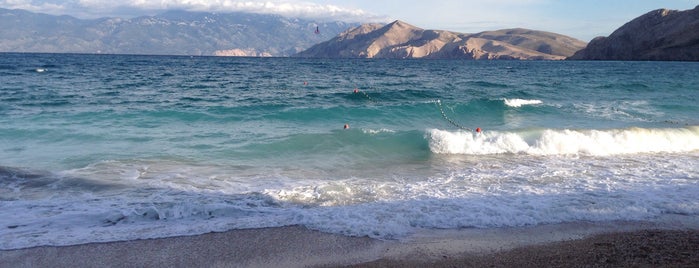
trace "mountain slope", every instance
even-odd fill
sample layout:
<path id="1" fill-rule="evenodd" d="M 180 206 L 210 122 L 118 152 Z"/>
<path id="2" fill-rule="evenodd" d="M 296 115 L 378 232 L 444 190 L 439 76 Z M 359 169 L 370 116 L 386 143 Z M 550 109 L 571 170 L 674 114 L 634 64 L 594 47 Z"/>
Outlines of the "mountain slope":
<path id="1" fill-rule="evenodd" d="M 278 56 L 288 56 L 358 25 L 341 22 L 331 22 L 323 23 L 300 19 L 292 19 L 274 15 L 266 15 L 246 13 L 230 13 L 224 14 L 200 12 L 171 11 L 155 16 L 144 16 L 131 19 L 107 18 L 84 20 L 68 16 L 55 16 L 19 10 L 0 9 L 0 52 L 55 52 L 129 54 L 209 55 Z M 317 25 L 320 31 L 319 35 L 313 32 Z"/>
<path id="2" fill-rule="evenodd" d="M 699 5 L 693 9 L 683 11 L 660 9 L 649 12 L 625 24 L 616 30 L 609 37 L 598 37 L 592 40 L 586 48 L 576 53 L 569 59 L 580 60 L 680 60 L 699 61 Z"/>
<path id="3" fill-rule="evenodd" d="M 495 40 L 542 53 L 560 56 L 572 55 L 586 45 L 583 41 L 570 37 L 554 33 L 517 28 L 518 29 L 509 29 L 494 31 L 489 31 L 476 34 L 472 36 L 489 40 Z"/>
<path id="4" fill-rule="evenodd" d="M 523 29 L 512 29 L 484 32 L 476 34 L 467 34 L 438 30 L 425 30 L 401 21 L 395 21 L 386 25 L 366 24 L 342 33 L 333 39 L 316 45 L 295 55 L 299 57 L 350 58 L 431 58 L 435 59 L 448 58 L 479 59 L 526 59 L 559 60 L 569 56 L 585 46 L 584 42 L 573 38 L 553 33 Z"/>

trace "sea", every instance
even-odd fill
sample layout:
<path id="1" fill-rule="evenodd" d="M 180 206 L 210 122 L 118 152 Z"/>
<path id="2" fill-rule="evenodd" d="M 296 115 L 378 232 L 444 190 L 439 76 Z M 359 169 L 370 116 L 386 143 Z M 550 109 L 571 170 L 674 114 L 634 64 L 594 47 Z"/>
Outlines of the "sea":
<path id="1" fill-rule="evenodd" d="M 67 245 L 191 235 L 240 229 L 297 225 L 321 232 L 398 241 L 424 230 L 519 227 L 573 222 L 656 221 L 667 215 L 699 216 L 699 62 L 531 61 L 257 58 L 68 54 L 0 53 L 0 250 L 50 245 Z"/>

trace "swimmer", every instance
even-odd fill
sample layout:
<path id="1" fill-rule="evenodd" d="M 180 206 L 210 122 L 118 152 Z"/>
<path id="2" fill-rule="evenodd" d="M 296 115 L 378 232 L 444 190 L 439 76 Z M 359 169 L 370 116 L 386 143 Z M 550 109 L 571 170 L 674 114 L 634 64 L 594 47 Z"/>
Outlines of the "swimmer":
<path id="1" fill-rule="evenodd" d="M 344 129 L 349 129 L 349 124 L 344 124 L 344 128 L 343 126 Z"/>

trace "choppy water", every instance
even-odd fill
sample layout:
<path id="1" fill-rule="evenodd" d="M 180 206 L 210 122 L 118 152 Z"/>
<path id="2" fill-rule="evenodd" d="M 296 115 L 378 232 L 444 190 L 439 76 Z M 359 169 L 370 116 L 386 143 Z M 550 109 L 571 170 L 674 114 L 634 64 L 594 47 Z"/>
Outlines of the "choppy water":
<path id="1" fill-rule="evenodd" d="M 698 215 L 699 204 L 699 63 L 661 62 L 565 62 L 295 59 L 39 54 L 0 54 L 0 249 L 172 236 L 225 230 L 298 224 L 320 231 L 397 240 L 419 229 L 520 226 L 576 221 L 651 220 L 666 214 Z"/>

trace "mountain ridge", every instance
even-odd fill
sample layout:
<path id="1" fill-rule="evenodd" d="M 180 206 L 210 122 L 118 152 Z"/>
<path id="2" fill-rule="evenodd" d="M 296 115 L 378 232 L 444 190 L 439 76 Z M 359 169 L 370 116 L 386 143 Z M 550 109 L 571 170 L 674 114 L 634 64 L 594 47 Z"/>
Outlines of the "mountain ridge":
<path id="1" fill-rule="evenodd" d="M 473 34 L 460 33 L 443 30 L 425 30 L 402 21 L 398 20 L 382 26 L 375 24 L 364 24 L 344 32 L 330 40 L 317 44 L 306 50 L 292 56 L 300 57 L 343 58 L 413 58 L 446 59 L 456 58 L 465 59 L 507 59 L 530 60 L 560 60 L 564 59 L 585 46 L 585 42 L 563 35 L 547 32 L 518 28 L 484 32 Z"/>
<path id="2" fill-rule="evenodd" d="M 648 12 L 624 24 L 607 37 L 597 37 L 587 44 L 580 40 L 556 33 L 520 28 L 485 31 L 473 34 L 441 30 L 424 29 L 399 20 L 387 24 L 375 23 L 358 24 L 337 21 L 323 22 L 279 16 L 240 12 L 220 13 L 173 10 L 154 15 L 131 18 L 108 17 L 93 19 L 81 19 L 66 15 L 57 16 L 17 9 L 13 10 L 0 8 L 0 52 L 81 53 L 224 56 L 352 58 L 397 58 L 500 60 L 679 60 L 699 61 L 699 5 L 693 9 L 683 11 L 659 9 Z M 314 33 L 317 26 L 321 33 Z"/>
<path id="3" fill-rule="evenodd" d="M 7 52 L 82 53 L 127 54 L 204 55 L 271 56 L 289 56 L 359 24 L 336 21 L 328 22 L 321 22 L 296 18 L 288 18 L 277 15 L 268 15 L 239 12 L 227 13 L 195 12 L 175 10 L 166 12 L 153 16 L 142 16 L 129 19 L 114 17 L 109 17 L 94 19 L 80 19 L 66 15 L 56 16 L 17 9 L 13 10 L 0 8 L 0 47 L 0 51 Z M 316 26 L 320 31 L 319 35 L 314 33 Z"/>

